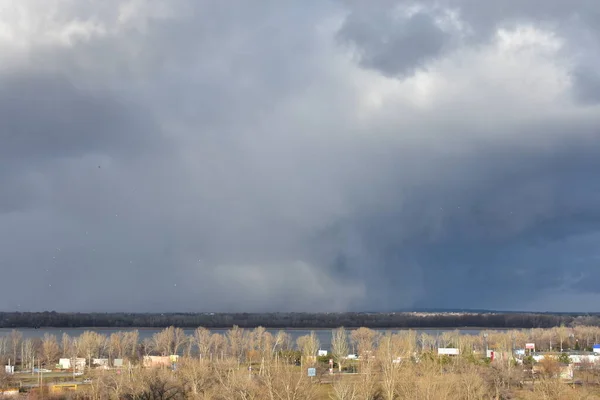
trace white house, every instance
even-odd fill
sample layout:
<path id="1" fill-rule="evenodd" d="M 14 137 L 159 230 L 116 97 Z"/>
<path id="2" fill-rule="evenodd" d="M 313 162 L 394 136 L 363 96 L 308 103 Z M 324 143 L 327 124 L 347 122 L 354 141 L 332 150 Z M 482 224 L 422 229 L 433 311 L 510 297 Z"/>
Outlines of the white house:
<path id="1" fill-rule="evenodd" d="M 600 355 L 591 353 L 567 353 L 570 359 L 570 363 L 576 364 L 587 363 L 585 362 L 594 364 L 600 362 Z M 532 356 L 535 361 L 538 362 L 542 360 L 547 356 L 554 357 L 552 358 L 557 358 L 561 355 L 558 353 L 534 353 Z"/>
<path id="2" fill-rule="evenodd" d="M 438 355 L 458 355 L 460 354 L 460 350 L 457 348 L 438 348 Z"/>
<path id="3" fill-rule="evenodd" d="M 75 366 L 74 364 L 75 369 L 79 371 L 83 371 L 85 369 L 86 365 L 86 359 L 84 358 L 75 358 L 74 361 Z"/>
<path id="4" fill-rule="evenodd" d="M 92 359 L 92 365 L 97 366 L 95 367 L 108 368 L 109 366 L 109 360 L 106 358 L 94 358 L 96 359 Z"/>

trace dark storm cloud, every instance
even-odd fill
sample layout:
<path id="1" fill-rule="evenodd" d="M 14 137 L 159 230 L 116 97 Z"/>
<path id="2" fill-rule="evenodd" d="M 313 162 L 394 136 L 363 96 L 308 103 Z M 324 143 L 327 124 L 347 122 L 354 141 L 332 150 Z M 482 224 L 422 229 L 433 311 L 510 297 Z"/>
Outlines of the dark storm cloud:
<path id="1" fill-rule="evenodd" d="M 8 309 L 183 311 L 392 309 L 411 306 L 521 308 L 560 306 L 559 298 L 570 306 L 599 294 L 589 281 L 596 278 L 600 155 L 599 118 L 593 81 L 595 37 L 596 2 L 516 2 L 511 5 L 463 1 L 364 4 L 360 2 L 238 3 L 238 7 L 210 1 L 46 2 L 24 1 L 1 15 L 0 130 L 0 262 L 4 275 L 0 283 Z M 24 281 L 35 296 L 20 296 Z"/>
<path id="2" fill-rule="evenodd" d="M 78 156 L 90 152 L 104 152 L 108 151 L 112 153 L 131 152 L 146 145 L 144 138 L 154 133 L 147 130 L 143 119 L 151 119 L 151 116 L 135 115 L 116 99 L 93 93 L 86 93 L 69 82 L 68 77 L 57 74 L 47 74 L 23 71 L 2 74 L 0 85 L 0 115 L 1 127 L 0 140 L 3 144 L 0 148 L 0 157 L 6 160 L 34 162 L 49 158 L 58 158 Z"/>
<path id="3" fill-rule="evenodd" d="M 354 44 L 357 48 L 358 56 L 362 65 L 371 68 L 376 68 L 389 75 L 405 74 L 410 73 L 415 69 L 423 66 L 432 58 L 438 56 L 453 38 L 435 23 L 435 15 L 418 11 L 410 15 L 400 15 L 391 7 L 372 6 L 366 3 L 361 3 L 347 16 L 339 33 L 342 43 L 349 42 Z"/>
<path id="4" fill-rule="evenodd" d="M 596 68 L 584 67 L 574 71 L 574 80 L 578 83 L 575 94 L 581 100 L 586 103 L 590 103 L 592 104 L 600 102 L 600 74 Z M 599 58 L 598 62 L 600 62 Z"/>

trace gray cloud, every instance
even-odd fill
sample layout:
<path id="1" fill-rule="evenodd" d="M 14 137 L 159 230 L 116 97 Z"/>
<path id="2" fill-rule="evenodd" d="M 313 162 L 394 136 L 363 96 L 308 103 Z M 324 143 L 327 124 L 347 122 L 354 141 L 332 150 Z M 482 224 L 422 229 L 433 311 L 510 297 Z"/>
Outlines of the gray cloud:
<path id="1" fill-rule="evenodd" d="M 401 76 L 429 66 L 431 62 L 460 48 L 478 46 L 493 41 L 499 29 L 514 29 L 533 26 L 547 29 L 567 43 L 564 50 L 573 61 L 575 66 L 572 76 L 576 97 L 583 102 L 598 102 L 598 76 L 591 65 L 597 65 L 600 61 L 597 57 L 600 33 L 596 28 L 600 22 L 600 4 L 590 0 L 580 0 L 568 2 L 557 0 L 504 1 L 493 4 L 471 0 L 415 1 L 382 1 L 376 6 L 351 0 L 344 3 L 350 7 L 339 34 L 342 43 L 349 43 L 356 52 L 361 65 L 392 76 Z"/>
<path id="2" fill-rule="evenodd" d="M 369 68 L 374 68 L 392 76 L 409 74 L 417 68 L 425 66 L 427 62 L 441 54 L 445 47 L 449 46 L 453 36 L 447 32 L 435 22 L 436 14 L 416 10 L 412 12 L 403 9 L 392 3 L 385 7 L 374 7 L 365 3 L 358 3 L 346 18 L 342 27 L 338 33 L 342 43 L 350 42 L 356 46 L 361 64 Z"/>
<path id="3" fill-rule="evenodd" d="M 595 100 L 593 55 L 598 31 L 593 20 L 596 2 L 520 2 L 509 5 L 463 1 L 385 2 L 367 7 L 358 2 L 304 2 L 302 6 L 271 2 L 230 5 L 207 1 L 85 3 L 23 1 L 0 18 L 0 47 L 5 61 L 0 68 L 0 159 L 0 264 L 7 309 L 182 311 L 395 309 L 410 306 L 533 309 L 549 306 L 590 309 L 588 300 L 599 294 L 589 282 L 596 279 L 598 215 L 599 111 Z"/>
<path id="4" fill-rule="evenodd" d="M 87 93 L 73 86 L 66 76 L 20 71 L 4 75 L 0 84 L 0 117 L 3 123 L 0 139 L 3 144 L 0 155 L 5 159 L 15 158 L 17 162 L 26 159 L 28 163 L 51 158 L 73 157 L 90 152 L 110 152 L 114 155 L 144 147 L 145 142 L 139 139 L 146 137 L 150 142 L 157 139 L 147 137 L 154 133 L 148 130 L 143 119 L 126 111 L 116 98 L 108 98 L 101 93 Z M 131 132 L 140 132 L 139 136 L 132 137 Z"/>

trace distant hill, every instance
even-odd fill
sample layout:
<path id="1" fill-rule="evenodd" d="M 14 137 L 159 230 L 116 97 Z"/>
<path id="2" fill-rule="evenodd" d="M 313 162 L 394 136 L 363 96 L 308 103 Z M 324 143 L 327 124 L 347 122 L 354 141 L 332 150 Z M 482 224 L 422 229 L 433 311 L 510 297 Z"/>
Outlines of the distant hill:
<path id="1" fill-rule="evenodd" d="M 248 328 L 262 326 L 268 328 L 301 328 L 310 329 L 344 327 L 397 328 L 512 328 L 546 328 L 563 325 L 567 326 L 580 325 L 600 325 L 600 316 L 596 313 L 549 313 L 501 312 L 488 310 L 440 309 L 422 309 L 409 311 L 387 312 L 303 313 L 215 313 L 208 312 L 196 313 L 75 313 L 43 312 L 0 312 L 0 328 L 31 328 L 54 327 L 60 328 L 93 327 L 144 327 L 159 328 L 173 326 L 192 328 L 203 326 L 209 328 L 228 328 L 235 325 Z"/>
<path id="2" fill-rule="evenodd" d="M 594 315 L 600 315 L 600 312 L 579 312 L 575 311 L 569 312 L 559 312 L 547 311 L 543 312 L 539 311 L 534 312 L 530 311 L 514 311 L 483 309 L 463 309 L 441 308 L 412 308 L 408 309 L 401 309 L 394 312 L 406 313 L 409 312 L 432 313 L 465 313 L 488 314 L 529 314 L 552 315 L 569 315 L 573 316 Z"/>

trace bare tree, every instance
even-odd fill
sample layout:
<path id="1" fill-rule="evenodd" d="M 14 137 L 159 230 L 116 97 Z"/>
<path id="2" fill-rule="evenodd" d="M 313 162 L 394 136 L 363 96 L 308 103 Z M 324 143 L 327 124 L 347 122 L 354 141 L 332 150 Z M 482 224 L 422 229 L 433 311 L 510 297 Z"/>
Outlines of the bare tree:
<path id="1" fill-rule="evenodd" d="M 417 345 L 417 336 L 414 330 L 410 330 L 406 331 L 403 331 L 393 336 L 396 343 L 396 348 L 399 356 L 401 356 L 403 360 L 407 360 L 415 354 Z"/>
<path id="2" fill-rule="evenodd" d="M 569 332 L 568 328 L 566 328 L 564 324 L 560 324 L 562 325 L 556 329 L 556 336 L 558 337 L 560 345 L 560 350 L 562 353 L 564 349 L 563 345 L 565 341 L 566 340 L 567 340 L 569 336 Z"/>
<path id="3" fill-rule="evenodd" d="M 125 332 L 119 331 L 111 334 L 108 339 L 108 354 L 110 359 L 122 358 L 124 353 Z"/>
<path id="4" fill-rule="evenodd" d="M 35 353 L 34 344 L 32 340 L 28 338 L 23 340 L 21 344 L 21 368 L 34 369 L 34 359 Z"/>
<path id="5" fill-rule="evenodd" d="M 199 357 L 202 359 L 210 359 L 211 343 L 211 331 L 203 327 L 200 327 L 195 330 L 194 335 L 195 342 L 197 347 L 199 351 Z"/>
<path id="6" fill-rule="evenodd" d="M 379 363 L 381 372 L 381 384 L 383 391 L 383 397 L 387 400 L 392 400 L 396 397 L 397 391 L 397 385 L 399 378 L 400 363 L 398 357 L 400 350 L 398 345 L 401 341 L 401 337 L 398 335 L 393 335 L 388 332 L 380 341 L 377 351 L 377 359 Z"/>
<path id="7" fill-rule="evenodd" d="M 246 354 L 247 362 L 251 364 L 257 362 L 259 358 L 264 358 L 264 344 L 266 337 L 266 329 L 259 326 L 253 330 L 248 333 L 247 338 L 245 342 L 246 346 Z"/>
<path id="8" fill-rule="evenodd" d="M 65 332 L 63 332 L 61 339 L 61 348 L 63 356 L 72 357 L 74 354 L 74 347 L 73 342 L 70 336 Z"/>
<path id="9" fill-rule="evenodd" d="M 368 328 L 362 327 L 352 331 L 350 335 L 353 345 L 355 346 L 358 353 L 361 357 L 366 356 L 367 360 L 373 353 L 373 350 L 376 344 L 379 334 L 375 331 Z"/>
<path id="10" fill-rule="evenodd" d="M 359 391 L 358 384 L 350 381 L 346 379 L 338 379 L 333 382 L 332 388 L 332 392 L 330 395 L 330 399 L 335 400 L 359 400 Z"/>
<path id="11" fill-rule="evenodd" d="M 0 369 L 0 389 L 8 388 L 13 386 L 13 382 L 14 380 L 12 375 L 6 373 L 4 369 Z"/>
<path id="12" fill-rule="evenodd" d="M 238 363 L 238 367 L 241 361 L 241 357 L 243 352 L 244 330 L 235 325 L 226 333 L 229 350 L 230 355 L 236 359 Z"/>
<path id="13" fill-rule="evenodd" d="M 139 349 L 143 356 L 148 356 L 152 353 L 156 351 L 154 338 L 144 338 L 141 343 Z"/>
<path id="14" fill-rule="evenodd" d="M 274 363 L 268 366 L 260 382 L 266 393 L 260 398 L 271 399 L 302 400 L 309 400 L 316 399 L 315 385 L 310 380 L 302 369 L 299 370 L 290 365 L 278 365 Z"/>
<path id="15" fill-rule="evenodd" d="M 6 362 L 5 359 L 8 355 L 9 351 L 8 352 L 9 344 L 9 338 L 5 336 L 0 336 L 0 363 L 4 364 Z"/>
<path id="16" fill-rule="evenodd" d="M 171 326 L 159 332 L 155 333 L 152 337 L 153 348 L 159 353 L 164 356 L 178 354 L 180 350 L 187 341 L 188 339 L 183 329 Z"/>
<path id="17" fill-rule="evenodd" d="M 436 340 L 435 337 L 426 333 L 420 333 L 418 340 L 419 345 L 420 343 L 421 352 L 427 352 L 434 351 L 434 348 Z"/>
<path id="18" fill-rule="evenodd" d="M 181 382 L 177 379 L 178 377 L 166 370 L 160 369 L 141 369 L 136 379 L 131 382 L 135 385 L 132 389 L 134 393 L 133 396 L 126 396 L 129 398 L 137 399 L 160 400 L 183 400 L 185 396 L 184 388 Z"/>
<path id="19" fill-rule="evenodd" d="M 219 362 L 216 371 L 216 377 L 219 384 L 219 394 L 213 398 L 220 400 L 257 400 L 266 398 L 261 392 L 261 388 L 257 381 L 251 379 L 242 371 L 238 368 L 238 363 L 235 359 L 231 358 L 227 360 Z"/>
<path id="20" fill-rule="evenodd" d="M 533 340 L 536 346 L 536 350 L 548 349 L 549 351 L 555 350 L 557 343 L 559 340 L 557 336 L 557 330 L 555 329 L 543 330 L 545 329 L 533 329 L 533 335 L 532 335 L 535 339 Z"/>
<path id="21" fill-rule="evenodd" d="M 260 363 L 259 371 L 259 375 L 262 375 L 264 373 L 265 363 L 270 363 L 273 357 L 272 349 L 274 345 L 274 336 L 263 327 L 259 327 L 252 332 L 254 337 L 253 340 L 253 347 L 252 352 L 257 354 L 252 354 L 252 356 L 248 358 L 250 362 L 254 361 L 254 355 Z"/>
<path id="22" fill-rule="evenodd" d="M 306 364 L 313 365 L 316 361 L 316 355 L 320 346 L 320 341 L 313 330 L 309 335 L 300 336 L 297 340 L 297 345 L 300 350 L 302 354 L 302 365 Z"/>
<path id="23" fill-rule="evenodd" d="M 187 336 L 186 340 L 183 346 L 184 348 L 183 353 L 185 357 L 190 358 L 191 358 L 195 347 L 195 340 L 193 336 Z"/>
<path id="24" fill-rule="evenodd" d="M 212 392 L 213 388 L 217 384 L 211 365 L 211 363 L 208 358 L 200 359 L 186 358 L 179 363 L 177 372 L 188 389 L 191 398 L 196 399 L 204 398 L 208 394 Z"/>
<path id="25" fill-rule="evenodd" d="M 212 357 L 213 353 L 217 358 L 220 355 L 221 360 L 222 359 L 225 351 L 227 342 L 223 335 L 222 335 L 215 333 L 211 335 L 210 343 L 211 345 L 211 349 L 210 353 Z"/>
<path id="26" fill-rule="evenodd" d="M 332 352 L 334 359 L 338 365 L 338 371 L 341 372 L 345 361 L 348 355 L 349 349 L 348 343 L 348 339 L 346 331 L 342 326 L 340 328 L 332 330 Z"/>
<path id="27" fill-rule="evenodd" d="M 438 342 L 441 348 L 442 347 L 451 347 L 458 348 L 458 342 L 459 336 L 460 334 L 454 331 L 444 331 L 438 338 Z"/>
<path id="28" fill-rule="evenodd" d="M 133 358 L 137 358 L 139 341 L 139 334 L 138 330 L 135 330 L 126 332 L 123 338 L 123 350 L 124 352 L 122 356 L 125 357 L 125 356 Z"/>
<path id="29" fill-rule="evenodd" d="M 60 355 L 60 347 L 57 340 L 56 336 L 48 333 L 45 333 L 42 340 L 42 345 L 43 361 L 47 364 L 52 364 L 57 362 Z"/>
<path id="30" fill-rule="evenodd" d="M 274 342 L 272 348 L 272 352 L 275 356 L 276 361 L 279 360 L 279 354 L 280 352 L 289 350 L 292 346 L 292 341 L 291 336 L 286 332 L 281 330 L 275 335 Z"/>
<path id="31" fill-rule="evenodd" d="M 172 354 L 179 354 L 181 349 L 183 348 L 190 339 L 185 333 L 185 331 L 181 328 L 173 328 L 173 333 Z"/>
<path id="32" fill-rule="evenodd" d="M 92 359 L 94 357 L 99 357 L 102 350 L 106 342 L 106 338 L 96 332 L 92 331 L 84 331 L 79 337 L 77 341 L 77 349 L 78 353 L 82 355 L 86 358 L 88 362 L 88 366 L 91 367 Z"/>
<path id="33" fill-rule="evenodd" d="M 369 361 L 365 362 L 364 359 L 361 363 L 361 373 L 359 377 L 357 389 L 357 398 L 361 400 L 373 400 L 378 398 L 378 384 L 379 376 L 378 371 L 375 370 L 375 363 Z"/>
<path id="34" fill-rule="evenodd" d="M 515 368 L 506 363 L 494 363 L 481 375 L 484 376 L 489 383 L 494 395 L 494 398 L 499 399 L 511 398 L 510 393 L 513 388 L 519 385 L 523 378 L 523 370 L 519 368 Z"/>
<path id="35" fill-rule="evenodd" d="M 17 356 L 20 345 L 23 337 L 22 333 L 18 331 L 13 329 L 10 333 L 9 336 L 12 353 L 12 365 L 16 365 Z"/>
<path id="36" fill-rule="evenodd" d="M 171 348 L 171 344 L 172 340 L 171 336 L 171 332 L 168 328 L 153 334 L 152 339 L 153 350 L 159 354 L 163 356 L 168 355 L 172 353 Z"/>
<path id="37" fill-rule="evenodd" d="M 573 394 L 569 388 L 562 382 L 560 380 L 544 376 L 540 379 L 536 381 L 536 383 L 533 387 L 533 399 L 544 399 L 555 400 L 570 399 L 575 398 Z M 579 397 L 582 398 L 588 398 L 587 396 L 585 397 Z"/>

